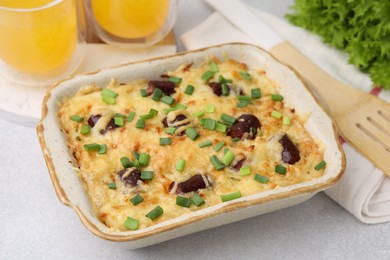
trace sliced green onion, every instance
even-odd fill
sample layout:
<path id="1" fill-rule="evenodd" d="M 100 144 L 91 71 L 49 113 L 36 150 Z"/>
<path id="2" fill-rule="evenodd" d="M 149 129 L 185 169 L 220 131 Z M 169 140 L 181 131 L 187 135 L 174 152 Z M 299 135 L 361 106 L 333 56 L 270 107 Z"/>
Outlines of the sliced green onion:
<path id="1" fill-rule="evenodd" d="M 153 210 L 146 214 L 146 217 L 150 218 L 153 221 L 154 220 L 163 214 L 163 209 L 159 206 L 158 206 L 153 209 Z"/>
<path id="2" fill-rule="evenodd" d="M 147 113 L 149 114 L 142 115 L 139 117 L 145 121 L 154 117 L 153 114 Z"/>
<path id="3" fill-rule="evenodd" d="M 196 129 L 192 127 L 188 127 L 190 128 L 187 128 L 185 132 L 188 137 L 193 140 L 195 140 L 199 135 L 199 134 L 196 130 Z"/>
<path id="4" fill-rule="evenodd" d="M 133 150 L 133 152 L 134 158 L 138 160 L 140 156 L 139 152 L 138 154 L 137 151 Z"/>
<path id="5" fill-rule="evenodd" d="M 165 95 L 161 97 L 160 101 L 161 101 L 166 104 L 171 105 L 175 102 L 175 99 L 169 96 Z"/>
<path id="6" fill-rule="evenodd" d="M 239 108 L 243 108 L 247 106 L 250 102 L 248 101 L 239 101 L 241 102 L 237 103 L 237 107 Z"/>
<path id="7" fill-rule="evenodd" d="M 265 176 L 259 175 L 261 174 L 255 174 L 254 179 L 255 180 L 261 183 L 267 183 L 269 182 L 269 178 Z"/>
<path id="8" fill-rule="evenodd" d="M 201 79 L 205 82 L 206 82 L 212 78 L 214 76 L 215 72 L 211 71 L 206 71 L 201 77 Z"/>
<path id="9" fill-rule="evenodd" d="M 246 166 L 241 167 L 240 170 L 240 175 L 242 176 L 246 176 L 251 174 L 251 170 L 249 166 L 246 165 Z"/>
<path id="10" fill-rule="evenodd" d="M 153 117 L 157 116 L 158 112 L 158 111 L 152 108 L 149 110 L 149 115 L 150 113 Z"/>
<path id="11" fill-rule="evenodd" d="M 181 83 L 182 79 L 183 78 L 172 76 L 171 75 L 168 79 L 169 81 L 177 84 Z"/>
<path id="12" fill-rule="evenodd" d="M 282 165 L 279 164 L 275 166 L 275 172 L 280 174 L 284 174 L 282 175 L 286 174 L 287 170 L 287 168 Z"/>
<path id="13" fill-rule="evenodd" d="M 191 199 L 193 204 L 197 206 L 200 206 L 206 202 L 200 197 L 201 196 L 195 193 Z"/>
<path id="14" fill-rule="evenodd" d="M 193 114 L 194 117 L 199 117 L 203 116 L 205 112 L 203 111 L 199 111 Z"/>
<path id="15" fill-rule="evenodd" d="M 189 208 L 191 204 L 191 199 L 187 198 L 188 197 L 177 196 L 176 199 L 176 204 L 180 206 Z"/>
<path id="16" fill-rule="evenodd" d="M 106 154 L 107 150 L 107 145 L 106 144 L 102 144 L 101 146 L 100 144 L 100 147 L 98 151 L 98 154 Z"/>
<path id="17" fill-rule="evenodd" d="M 184 93 L 188 95 L 192 95 L 195 89 L 196 88 L 192 85 L 187 85 L 187 86 Z"/>
<path id="18" fill-rule="evenodd" d="M 93 143 L 89 144 L 84 144 L 83 146 L 86 151 L 98 151 L 100 149 L 100 145 L 96 143 Z"/>
<path id="19" fill-rule="evenodd" d="M 238 142 L 242 139 L 237 137 L 236 137 L 231 139 L 233 140 L 231 141 L 236 142 Z"/>
<path id="20" fill-rule="evenodd" d="M 115 115 L 116 117 L 120 117 L 124 118 L 126 116 L 120 113 L 116 113 Z"/>
<path id="21" fill-rule="evenodd" d="M 114 121 L 115 125 L 119 126 L 123 126 L 124 124 L 124 122 L 123 117 L 119 116 L 115 116 L 114 119 Z"/>
<path id="22" fill-rule="evenodd" d="M 218 122 L 217 122 L 215 127 L 215 131 L 216 129 L 217 131 L 225 133 L 227 130 L 227 126 Z"/>
<path id="23" fill-rule="evenodd" d="M 210 70 L 215 73 L 219 71 L 219 69 L 217 63 L 214 61 L 213 60 L 210 64 Z"/>
<path id="24" fill-rule="evenodd" d="M 276 119 L 280 119 L 282 117 L 282 113 L 278 112 L 280 111 L 273 110 L 271 114 L 271 116 L 275 118 Z"/>
<path id="25" fill-rule="evenodd" d="M 72 115 L 71 118 L 72 121 L 78 122 L 82 122 L 84 119 L 84 118 L 78 115 Z"/>
<path id="26" fill-rule="evenodd" d="M 198 144 L 199 147 L 202 148 L 207 147 L 212 145 L 212 141 L 208 140 L 209 141 L 205 141 Z"/>
<path id="27" fill-rule="evenodd" d="M 224 150 L 224 154 L 226 154 L 229 150 L 229 148 L 225 147 Z"/>
<path id="28" fill-rule="evenodd" d="M 207 104 L 205 108 L 206 113 L 214 113 L 215 111 L 215 106 L 212 104 Z"/>
<path id="29" fill-rule="evenodd" d="M 126 222 L 125 220 L 124 227 L 125 227 L 131 230 L 133 230 L 133 231 L 138 229 L 139 227 L 139 221 L 130 217 L 127 217 Z"/>
<path id="30" fill-rule="evenodd" d="M 156 101 L 159 101 L 162 95 L 162 90 L 158 88 L 155 88 L 153 93 L 152 95 L 152 99 Z"/>
<path id="31" fill-rule="evenodd" d="M 222 83 L 221 85 L 222 91 L 222 95 L 224 96 L 228 96 L 229 94 L 229 88 L 226 83 Z"/>
<path id="32" fill-rule="evenodd" d="M 144 129 L 145 127 L 145 120 L 144 120 L 141 118 L 137 120 L 136 124 L 136 128 L 140 129 Z"/>
<path id="33" fill-rule="evenodd" d="M 135 158 L 132 163 L 134 167 L 139 168 L 140 168 L 140 164 L 138 159 Z"/>
<path id="34" fill-rule="evenodd" d="M 150 159 L 150 155 L 144 152 L 142 152 L 141 154 L 140 152 L 139 159 L 138 158 L 140 166 L 142 166 L 147 167 L 149 164 Z"/>
<path id="35" fill-rule="evenodd" d="M 242 71 L 240 72 L 241 78 L 242 76 L 245 80 L 250 81 L 251 80 L 251 76 L 248 72 L 244 71 Z"/>
<path id="36" fill-rule="evenodd" d="M 227 166 L 229 166 L 233 160 L 234 158 L 235 157 L 233 152 L 229 150 L 224 154 L 224 155 L 222 159 L 222 162 Z"/>
<path id="37" fill-rule="evenodd" d="M 242 101 L 250 101 L 251 97 L 246 95 L 240 95 L 236 97 L 239 99 L 237 100 Z"/>
<path id="38" fill-rule="evenodd" d="M 143 180 L 152 180 L 154 175 L 154 172 L 152 171 L 143 170 L 141 173 L 140 179 L 141 178 Z"/>
<path id="39" fill-rule="evenodd" d="M 148 95 L 147 91 L 144 89 L 140 89 L 140 93 L 142 97 L 147 97 Z"/>
<path id="40" fill-rule="evenodd" d="M 104 88 L 101 93 L 102 96 L 113 97 L 111 98 L 115 98 L 119 95 L 117 93 L 109 89 L 105 88 Z"/>
<path id="41" fill-rule="evenodd" d="M 159 143 L 161 146 L 170 145 L 172 142 L 171 138 L 167 137 L 163 138 L 161 138 L 159 139 Z"/>
<path id="42" fill-rule="evenodd" d="M 217 152 L 221 150 L 224 145 L 224 142 L 222 141 L 218 143 L 214 148 L 215 151 Z"/>
<path id="43" fill-rule="evenodd" d="M 291 125 L 291 117 L 289 116 L 283 116 L 283 125 L 288 125 L 286 126 Z"/>
<path id="44" fill-rule="evenodd" d="M 224 113 L 223 113 L 221 117 L 221 120 L 227 123 L 232 125 L 236 122 L 236 118 L 232 116 L 228 115 Z"/>
<path id="45" fill-rule="evenodd" d="M 271 99 L 274 101 L 282 101 L 283 100 L 283 96 L 278 94 L 271 94 Z"/>
<path id="46" fill-rule="evenodd" d="M 167 127 L 169 128 L 165 128 L 165 133 L 170 134 L 174 134 L 176 130 L 176 128 L 174 127 Z"/>
<path id="47" fill-rule="evenodd" d="M 225 79 L 222 74 L 221 76 L 220 74 L 219 79 L 219 83 L 226 83 L 224 84 L 228 83 L 232 83 L 233 81 L 230 79 Z"/>
<path id="48" fill-rule="evenodd" d="M 212 155 L 210 158 L 210 160 L 216 170 L 221 170 L 226 167 L 225 166 L 219 159 L 218 159 L 216 155 Z"/>
<path id="49" fill-rule="evenodd" d="M 136 194 L 138 195 L 133 196 L 130 200 L 131 203 L 135 206 L 141 203 L 142 201 L 143 203 L 143 198 L 140 194 Z"/>
<path id="50" fill-rule="evenodd" d="M 185 164 L 186 161 L 183 159 L 179 159 L 176 164 L 176 165 L 175 169 L 181 172 L 184 170 Z"/>
<path id="51" fill-rule="evenodd" d="M 181 110 L 186 110 L 187 108 L 188 107 L 182 104 L 178 103 L 177 105 L 176 103 L 176 109 Z"/>
<path id="52" fill-rule="evenodd" d="M 208 118 L 206 120 L 205 118 L 204 124 L 204 128 L 208 129 L 209 130 L 214 130 L 216 126 L 217 122 L 218 121 Z"/>
<path id="53" fill-rule="evenodd" d="M 177 107 L 170 107 L 165 109 L 162 111 L 166 114 L 167 114 L 172 111 L 174 111 L 178 109 Z"/>
<path id="54" fill-rule="evenodd" d="M 86 135 L 90 133 L 91 127 L 88 125 L 83 125 L 81 128 L 81 134 Z"/>
<path id="55" fill-rule="evenodd" d="M 209 120 L 213 120 L 209 118 L 201 118 L 200 120 L 200 124 L 201 126 L 205 126 L 205 125 L 208 119 Z"/>
<path id="56" fill-rule="evenodd" d="M 315 166 L 314 168 L 317 172 L 318 171 L 324 167 L 325 165 L 326 167 L 326 163 L 324 160 L 322 161 Z"/>
<path id="57" fill-rule="evenodd" d="M 114 105 L 116 102 L 116 98 L 111 97 L 107 96 L 102 96 L 103 103 L 104 102 L 107 104 Z"/>
<path id="58" fill-rule="evenodd" d="M 134 118 L 136 113 L 134 112 L 130 112 L 130 113 L 127 118 L 127 122 L 131 122 Z"/>
<path id="59" fill-rule="evenodd" d="M 220 195 L 220 197 L 222 201 L 222 202 L 226 202 L 232 200 L 237 199 L 241 197 L 241 193 L 242 192 L 238 191 L 236 192 L 235 192 L 223 195 Z"/>
<path id="60" fill-rule="evenodd" d="M 133 165 L 129 159 L 128 157 L 121 157 L 120 160 L 121 163 L 124 168 L 129 168 L 133 166 Z"/>
<path id="61" fill-rule="evenodd" d="M 112 183 L 108 183 L 107 185 L 109 188 L 110 189 L 116 189 L 116 183 L 114 182 L 110 182 Z"/>
<path id="62" fill-rule="evenodd" d="M 261 89 L 259 88 L 254 88 L 256 89 L 251 89 L 251 98 L 254 99 L 259 99 L 261 96 Z"/>

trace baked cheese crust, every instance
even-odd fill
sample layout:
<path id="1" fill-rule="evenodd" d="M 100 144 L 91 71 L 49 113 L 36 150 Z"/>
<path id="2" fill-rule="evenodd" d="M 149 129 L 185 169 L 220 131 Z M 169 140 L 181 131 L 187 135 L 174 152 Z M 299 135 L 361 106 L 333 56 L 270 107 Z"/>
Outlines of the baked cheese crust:
<path id="1" fill-rule="evenodd" d="M 263 69 L 247 67 L 244 63 L 229 59 L 222 61 L 212 57 L 199 66 L 184 64 L 176 70 L 152 79 L 142 79 L 132 82 L 117 82 L 113 78 L 108 86 L 98 86 L 93 83 L 80 89 L 76 95 L 65 100 L 60 104 L 58 115 L 61 126 L 66 135 L 70 152 L 74 155 L 78 173 L 90 198 L 93 209 L 104 224 L 116 231 L 128 231 L 130 227 L 125 223 L 129 216 L 136 224 L 131 229 L 144 228 L 222 202 L 221 195 L 232 194 L 244 196 L 312 180 L 323 175 L 323 169 L 314 169 L 317 164 L 323 160 L 323 145 L 311 137 L 304 127 L 306 115 L 297 115 L 292 107 L 287 107 L 277 90 L 277 83 L 270 80 Z M 187 207 L 176 204 L 177 196 L 192 199 L 196 193 L 205 201 L 197 207 L 193 202 Z M 158 206 L 162 208 L 164 212 L 155 219 L 145 216 Z M 138 194 L 144 199 L 136 206 L 129 200 Z M 149 157 L 149 162 L 140 164 L 137 158 L 140 153 Z M 191 95 L 185 93 L 189 84 L 195 89 Z M 184 160 L 185 164 L 183 169 L 177 166 L 178 160 Z M 210 160 L 213 155 L 220 161 L 219 166 Z M 122 157 L 127 157 L 131 163 L 124 166 Z M 169 138 L 167 143 L 160 143 L 160 138 Z M 220 143 L 224 145 L 219 151 L 216 147 Z M 104 88 L 113 92 L 101 93 Z M 262 92 L 259 99 L 257 88 Z M 156 116 L 150 109 L 158 111 Z M 233 159 L 225 154 L 229 151 Z M 134 118 L 128 117 L 134 111 Z M 142 121 L 145 126 L 142 130 Z"/>

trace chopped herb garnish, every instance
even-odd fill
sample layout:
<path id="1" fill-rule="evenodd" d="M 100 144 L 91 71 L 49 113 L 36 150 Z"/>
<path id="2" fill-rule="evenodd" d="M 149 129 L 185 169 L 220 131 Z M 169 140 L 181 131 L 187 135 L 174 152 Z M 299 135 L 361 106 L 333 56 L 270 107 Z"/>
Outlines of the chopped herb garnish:
<path id="1" fill-rule="evenodd" d="M 259 99 L 261 96 L 261 89 L 259 88 L 254 88 L 256 89 L 251 89 L 251 98 L 254 99 Z"/>
<path id="2" fill-rule="evenodd" d="M 284 174 L 282 175 L 286 174 L 287 170 L 287 168 L 282 165 L 279 164 L 275 166 L 275 172 L 280 174 Z"/>
<path id="3" fill-rule="evenodd" d="M 72 121 L 78 122 L 82 122 L 84 119 L 84 118 L 78 115 L 72 115 L 71 118 Z"/>
<path id="4" fill-rule="evenodd" d="M 107 96 L 102 96 L 103 103 L 104 102 L 107 104 L 114 105 L 116 102 L 116 98 L 111 97 Z"/>
<path id="5" fill-rule="evenodd" d="M 199 147 L 202 148 L 207 147 L 212 145 L 212 141 L 208 140 L 209 141 L 205 141 L 198 144 Z"/>
<path id="6" fill-rule="evenodd" d="M 212 155 L 210 158 L 210 160 L 216 170 L 221 170 L 226 167 L 225 166 L 219 159 L 218 159 L 216 155 Z"/>
<path id="7" fill-rule="evenodd" d="M 250 101 L 251 97 L 246 95 L 238 95 L 237 97 L 239 101 Z"/>
<path id="8" fill-rule="evenodd" d="M 132 163 L 134 167 L 139 168 L 140 168 L 140 164 L 138 159 L 136 158 L 135 158 Z"/>
<path id="9" fill-rule="evenodd" d="M 240 175 L 242 176 L 246 176 L 251 174 L 251 170 L 249 166 L 246 165 L 246 166 L 241 167 L 240 170 Z"/>
<path id="10" fill-rule="evenodd" d="M 197 206 L 200 206 L 206 202 L 200 197 L 201 196 L 195 193 L 191 199 L 193 204 Z"/>
<path id="11" fill-rule="evenodd" d="M 165 109 L 162 111 L 166 114 L 167 114 L 172 111 L 174 111 L 178 109 L 177 107 L 170 107 Z"/>
<path id="12" fill-rule="evenodd" d="M 224 142 L 222 141 L 218 143 L 214 148 L 215 151 L 217 152 L 221 150 L 224 145 Z"/>
<path id="13" fill-rule="evenodd" d="M 109 188 L 110 189 L 116 189 L 116 183 L 114 182 L 110 182 L 112 183 L 108 183 L 107 185 Z"/>
<path id="14" fill-rule="evenodd" d="M 241 71 L 240 74 L 240 76 L 244 78 L 245 80 L 250 81 L 251 80 L 251 76 L 248 72 L 244 71 Z"/>
<path id="15" fill-rule="evenodd" d="M 170 134 L 174 134 L 176 130 L 176 128 L 174 127 L 167 127 L 169 128 L 165 128 L 165 133 Z"/>
<path id="16" fill-rule="evenodd" d="M 199 134 L 194 127 L 190 127 L 188 128 L 187 128 L 185 132 L 188 137 L 193 140 L 195 140 L 199 135 Z"/>
<path id="17" fill-rule="evenodd" d="M 140 156 L 139 152 L 138 154 L 137 151 L 133 150 L 133 152 L 134 158 L 138 160 Z"/>
<path id="18" fill-rule="evenodd" d="M 269 179 L 268 177 L 260 175 L 261 174 L 255 174 L 254 179 L 255 180 L 261 183 L 268 183 Z"/>
<path id="19" fill-rule="evenodd" d="M 192 95 L 195 89 L 196 88 L 192 85 L 187 85 L 187 86 L 184 93 L 188 95 Z"/>
<path id="20" fill-rule="evenodd" d="M 100 145 L 96 143 L 93 143 L 89 144 L 84 144 L 83 146 L 86 151 L 98 151 L 100 149 Z"/>
<path id="21" fill-rule="evenodd" d="M 154 220 L 163 214 L 163 209 L 159 206 L 158 206 L 153 209 L 153 210 L 146 214 L 146 217 L 150 218 L 153 221 Z"/>
<path id="22" fill-rule="evenodd" d="M 149 115 L 150 113 L 153 117 L 157 116 L 158 112 L 158 111 L 152 108 L 151 108 L 149 112 Z"/>
<path id="23" fill-rule="evenodd" d="M 207 104 L 205 108 L 206 113 L 214 113 L 215 111 L 215 106 L 212 104 Z"/>
<path id="24" fill-rule="evenodd" d="M 130 112 L 130 113 L 127 118 L 127 122 L 131 122 L 134 118 L 136 113 L 134 112 Z"/>
<path id="25" fill-rule="evenodd" d="M 234 158 L 235 157 L 233 152 L 229 150 L 224 154 L 224 155 L 222 159 L 222 162 L 227 166 L 229 166 L 233 160 Z"/>
<path id="26" fill-rule="evenodd" d="M 190 199 L 186 197 L 181 196 L 177 196 L 176 199 L 176 204 L 180 206 L 189 208 L 191 204 L 191 199 Z"/>
<path id="27" fill-rule="evenodd" d="M 175 102 L 175 99 L 169 96 L 165 95 L 161 97 L 160 101 L 161 101 L 166 104 L 171 105 Z"/>
<path id="28" fill-rule="evenodd" d="M 225 84 L 227 83 L 231 83 L 234 82 L 230 79 L 225 79 L 222 74 L 221 76 L 220 74 L 219 79 L 219 83 L 224 83 Z"/>
<path id="29" fill-rule="evenodd" d="M 204 121 L 204 128 L 208 129 L 209 130 L 214 130 L 216 126 L 217 122 L 216 120 L 208 118 L 207 117 Z"/>
<path id="30" fill-rule="evenodd" d="M 100 147 L 98 151 L 98 154 L 106 154 L 107 150 L 107 145 L 106 144 L 102 144 L 101 146 L 100 144 Z"/>
<path id="31" fill-rule="evenodd" d="M 237 199 L 241 197 L 241 193 L 242 192 L 238 191 L 236 192 L 235 192 L 223 195 L 220 195 L 220 197 L 222 201 L 222 202 L 226 202 L 232 200 Z"/>
<path id="32" fill-rule="evenodd" d="M 159 101 L 162 95 L 162 90 L 158 88 L 155 88 L 153 93 L 152 95 L 152 99 L 156 101 Z"/>
<path id="33" fill-rule="evenodd" d="M 280 111 L 273 110 L 271 114 L 271 116 L 275 118 L 276 119 L 280 119 L 282 117 L 282 113 L 278 112 Z"/>
<path id="34" fill-rule="evenodd" d="M 145 121 L 154 117 L 153 114 L 147 113 L 149 114 L 142 115 L 139 117 Z"/>
<path id="35" fill-rule="evenodd" d="M 274 101 L 282 101 L 283 100 L 283 96 L 282 96 L 278 94 L 271 94 L 271 99 Z"/>
<path id="36" fill-rule="evenodd" d="M 121 157 L 120 160 L 121 163 L 124 168 L 129 168 L 133 166 L 133 165 L 129 159 L 128 157 Z"/>
<path id="37" fill-rule="evenodd" d="M 115 125 L 120 126 L 120 127 L 124 125 L 124 122 L 123 117 L 119 116 L 115 116 L 114 119 L 114 121 Z"/>
<path id="38" fill-rule="evenodd" d="M 236 137 L 231 139 L 233 140 L 231 141 L 236 142 L 238 142 L 242 139 L 238 137 Z"/>
<path id="39" fill-rule="evenodd" d="M 145 120 L 144 120 L 141 118 L 137 120 L 136 124 L 136 128 L 140 129 L 144 129 L 145 127 Z"/>
<path id="40" fill-rule="evenodd" d="M 214 61 L 213 60 L 210 64 L 210 70 L 215 73 L 219 71 L 219 69 L 217 63 Z"/>
<path id="41" fill-rule="evenodd" d="M 104 88 L 101 93 L 102 96 L 105 97 L 103 96 L 115 98 L 119 95 L 117 93 L 109 89 L 105 88 Z"/>
<path id="42" fill-rule="evenodd" d="M 214 76 L 215 72 L 211 71 L 206 71 L 201 77 L 202 80 L 206 82 L 212 78 Z"/>
<path id="43" fill-rule="evenodd" d="M 143 180 L 152 180 L 154 175 L 154 172 L 152 171 L 143 170 L 141 173 L 140 179 L 141 178 Z"/>
<path id="44" fill-rule="evenodd" d="M 243 108 L 247 106 L 250 102 L 248 101 L 239 101 L 241 102 L 237 103 L 237 107 L 239 108 Z"/>
<path id="45" fill-rule="evenodd" d="M 326 163 L 324 160 L 322 161 L 315 166 L 314 168 L 317 172 L 318 171 L 324 167 L 325 165 L 326 167 Z"/>
<path id="46" fill-rule="evenodd" d="M 222 95 L 224 96 L 228 96 L 229 94 L 229 88 L 226 83 L 222 83 L 221 85 L 222 91 Z"/>
<path id="47" fill-rule="evenodd" d="M 136 194 L 138 195 L 133 196 L 130 200 L 131 203 L 135 206 L 141 203 L 142 201 L 143 203 L 143 198 L 140 194 Z"/>
<path id="48" fill-rule="evenodd" d="M 142 97 L 147 97 L 148 95 L 147 91 L 144 89 L 140 89 L 140 93 Z"/>
<path id="49" fill-rule="evenodd" d="M 291 117 L 289 116 L 283 116 L 283 125 L 288 125 L 286 126 L 291 125 Z"/>
<path id="50" fill-rule="evenodd" d="M 232 116 L 228 115 L 224 113 L 223 113 L 221 117 L 221 120 L 231 125 L 232 125 L 236 122 L 236 118 Z"/>
<path id="51" fill-rule="evenodd" d="M 225 147 L 224 150 L 224 154 L 226 154 L 229 150 L 229 148 Z"/>
<path id="52" fill-rule="evenodd" d="M 182 78 L 173 76 L 170 76 L 168 79 L 169 81 L 177 84 L 180 84 L 182 80 Z"/>
<path id="53" fill-rule="evenodd" d="M 142 152 L 141 154 L 140 152 L 139 159 L 138 158 L 140 166 L 142 166 L 147 167 L 149 164 L 150 159 L 150 155 L 144 152 Z"/>
<path id="54" fill-rule="evenodd" d="M 88 125 L 83 125 L 81 128 L 81 134 L 86 135 L 90 133 L 91 127 Z"/>
<path id="55" fill-rule="evenodd" d="M 179 159 L 176 164 L 176 165 L 175 169 L 181 172 L 184 170 L 185 164 L 186 161 L 183 159 Z"/>
<path id="56" fill-rule="evenodd" d="M 161 146 L 170 145 L 172 142 L 171 138 L 167 137 L 163 138 L 161 138 L 159 139 L 159 143 Z"/>
<path id="57" fill-rule="evenodd" d="M 203 111 L 199 111 L 193 114 L 194 117 L 199 117 L 203 116 L 205 112 Z"/>
<path id="58" fill-rule="evenodd" d="M 227 126 L 221 123 L 217 122 L 215 127 L 215 131 L 216 129 L 217 131 L 225 133 L 227 130 Z"/>
<path id="59" fill-rule="evenodd" d="M 125 220 L 124 227 L 125 227 L 131 230 L 133 230 L 133 231 L 138 229 L 139 227 L 139 221 L 133 218 L 129 217 L 127 217 L 126 222 Z"/>

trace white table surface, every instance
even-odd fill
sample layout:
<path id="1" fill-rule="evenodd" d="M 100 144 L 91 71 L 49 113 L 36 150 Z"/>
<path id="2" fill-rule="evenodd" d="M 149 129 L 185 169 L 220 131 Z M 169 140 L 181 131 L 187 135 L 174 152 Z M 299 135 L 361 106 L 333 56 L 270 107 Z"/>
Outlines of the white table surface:
<path id="1" fill-rule="evenodd" d="M 125 250 L 98 238 L 85 229 L 72 210 L 61 204 L 55 194 L 40 149 L 34 129 L 8 122 L 0 118 L 0 259 L 207 259 L 294 259 L 390 259 L 390 223 L 371 225 L 362 224 L 322 192 L 303 204 L 239 222 L 179 238 L 146 248 L 133 250 Z M 192 28 L 211 14 L 211 10 L 200 0 L 181 0 L 179 6 L 179 16 L 175 28 L 177 36 Z M 275 1 L 253 0 L 248 2 L 280 17 L 287 11 L 287 7 L 292 0 Z M 179 51 L 184 49 L 179 42 Z"/>

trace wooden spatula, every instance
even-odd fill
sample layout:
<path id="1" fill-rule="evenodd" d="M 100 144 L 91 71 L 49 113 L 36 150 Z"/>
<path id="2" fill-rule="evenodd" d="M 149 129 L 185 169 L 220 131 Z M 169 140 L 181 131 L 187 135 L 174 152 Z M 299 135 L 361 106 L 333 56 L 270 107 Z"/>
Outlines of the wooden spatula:
<path id="1" fill-rule="evenodd" d="M 327 106 L 331 115 L 339 128 L 343 137 L 353 146 L 371 161 L 388 176 L 390 177 L 390 104 L 370 94 L 361 91 L 335 79 L 323 71 L 298 50 L 288 43 L 279 35 L 263 22 L 238 0 L 204 0 L 223 15 L 228 20 L 258 43 L 262 47 L 267 50 L 280 61 L 294 68 L 312 87 L 320 96 Z"/>

